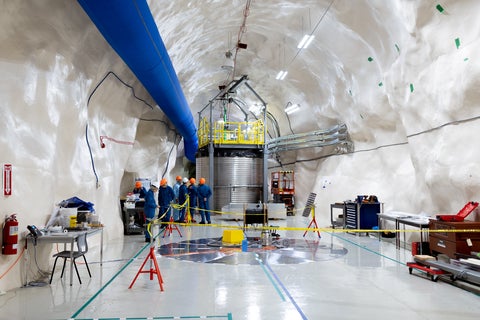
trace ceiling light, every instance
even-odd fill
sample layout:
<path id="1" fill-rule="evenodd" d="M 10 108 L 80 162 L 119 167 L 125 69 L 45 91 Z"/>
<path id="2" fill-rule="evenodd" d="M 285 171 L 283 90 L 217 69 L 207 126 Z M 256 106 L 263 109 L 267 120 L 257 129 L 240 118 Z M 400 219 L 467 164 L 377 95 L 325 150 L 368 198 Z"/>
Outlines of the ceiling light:
<path id="1" fill-rule="evenodd" d="M 234 69 L 234 61 L 231 59 L 226 59 L 225 63 L 220 67 L 225 70 L 230 71 Z"/>
<path id="2" fill-rule="evenodd" d="M 288 103 L 285 109 L 285 112 L 288 114 L 290 114 L 294 112 L 295 112 L 300 109 L 300 105 L 298 104 L 293 104 L 289 103 L 289 105 Z"/>
<path id="3" fill-rule="evenodd" d="M 286 76 L 288 73 L 288 71 L 284 71 L 282 70 L 277 74 L 276 79 L 277 80 L 283 80 Z"/>
<path id="4" fill-rule="evenodd" d="M 304 49 L 308 47 L 311 43 L 313 40 L 315 36 L 313 35 L 304 35 L 304 36 L 297 46 L 298 49 Z"/>
<path id="5" fill-rule="evenodd" d="M 232 55 L 231 51 L 226 51 L 225 56 L 225 63 L 220 67 L 223 69 L 227 71 L 231 71 L 234 69 L 235 65 L 233 58 L 233 53 Z"/>

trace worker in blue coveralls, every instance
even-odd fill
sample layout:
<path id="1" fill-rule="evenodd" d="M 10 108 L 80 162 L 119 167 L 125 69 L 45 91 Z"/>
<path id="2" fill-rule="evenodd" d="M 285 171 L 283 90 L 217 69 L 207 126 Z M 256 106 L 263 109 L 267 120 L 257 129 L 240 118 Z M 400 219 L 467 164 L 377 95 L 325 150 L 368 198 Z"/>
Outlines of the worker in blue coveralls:
<path id="1" fill-rule="evenodd" d="M 159 219 L 160 217 L 162 222 L 169 222 L 171 213 L 170 204 L 174 200 L 175 196 L 172 187 L 168 186 L 167 179 L 163 178 L 160 183 L 160 187 L 158 191 Z M 162 223 L 162 228 L 166 227 L 166 223 Z"/>
<path id="2" fill-rule="evenodd" d="M 205 183 L 205 178 L 200 178 L 199 182 L 199 186 L 197 187 L 198 199 L 199 207 L 201 216 L 201 220 L 199 224 L 205 224 L 205 219 L 206 217 L 206 221 L 209 225 L 211 223 L 209 207 L 209 199 L 212 195 L 212 192 L 210 187 L 206 184 Z"/>
<path id="3" fill-rule="evenodd" d="M 147 191 L 145 187 L 143 187 L 143 185 L 141 181 L 137 181 L 136 180 L 134 189 L 132 191 L 133 194 L 138 194 L 140 199 L 144 199 L 146 195 Z"/>
<path id="4" fill-rule="evenodd" d="M 197 206 L 197 187 L 195 184 L 196 181 L 193 177 L 189 179 L 190 185 L 188 186 L 189 204 L 189 210 L 191 217 L 193 223 L 197 223 L 194 217 L 196 212 Z"/>
<path id="5" fill-rule="evenodd" d="M 188 178 L 182 178 L 182 183 L 179 188 L 179 193 L 178 200 L 179 198 L 179 203 L 182 207 L 179 211 L 179 220 L 176 222 L 187 222 L 186 219 L 185 214 L 187 206 L 186 202 L 188 194 L 188 187 L 187 189 Z"/>
<path id="6" fill-rule="evenodd" d="M 145 215 L 146 220 L 145 225 L 145 242 L 150 242 L 150 235 L 148 231 L 148 224 L 153 220 L 155 216 L 155 212 L 158 206 L 155 200 L 155 196 L 154 194 L 159 190 L 156 186 L 152 184 L 149 189 L 145 195 L 144 213 Z"/>
<path id="7" fill-rule="evenodd" d="M 179 204 L 179 189 L 182 183 L 182 177 L 180 176 L 176 176 L 176 182 L 173 186 L 174 198 L 174 202 L 175 204 Z M 174 221 L 179 221 L 179 210 L 174 208 L 173 211 L 173 215 Z"/>

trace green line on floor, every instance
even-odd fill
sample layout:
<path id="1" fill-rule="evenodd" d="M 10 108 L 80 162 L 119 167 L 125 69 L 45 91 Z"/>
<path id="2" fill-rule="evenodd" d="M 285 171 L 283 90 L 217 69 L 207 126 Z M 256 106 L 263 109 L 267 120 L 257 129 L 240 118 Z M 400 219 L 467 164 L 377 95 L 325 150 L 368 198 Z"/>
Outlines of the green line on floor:
<path id="1" fill-rule="evenodd" d="M 125 270 L 127 266 L 133 262 L 147 247 L 151 247 L 149 242 L 148 244 L 146 244 L 119 270 L 116 274 L 89 299 L 83 306 L 72 315 L 70 319 L 73 319 L 87 307 L 106 287 L 121 273 Z M 157 237 L 159 237 L 161 234 L 163 230 L 159 230 L 161 231 L 154 237 L 153 236 L 153 241 L 155 241 Z M 104 320 L 110 320 L 108 319 L 101 319 Z"/>
<path id="2" fill-rule="evenodd" d="M 167 316 L 145 317 L 133 317 L 121 318 L 71 318 L 65 320 L 144 320 L 175 319 L 221 319 L 226 318 L 229 320 L 233 320 L 232 313 L 228 313 L 227 315 L 214 315 L 192 316 Z"/>
<path id="3" fill-rule="evenodd" d="M 256 258 L 256 259 L 264 272 L 272 284 L 277 292 L 280 296 L 282 300 L 282 301 L 286 301 L 285 297 L 284 296 L 279 288 L 277 284 L 274 280 L 270 274 L 266 269 L 265 266 L 262 261 L 258 254 L 255 254 Z"/>
<path id="4" fill-rule="evenodd" d="M 133 262 L 147 247 L 150 247 L 150 244 L 146 244 L 143 248 L 139 250 L 137 254 L 132 257 L 112 278 L 94 294 L 83 306 L 72 315 L 70 319 L 73 319 L 80 313 L 106 288 L 109 284 L 113 282 L 113 281 L 119 274 L 125 270 L 127 266 Z M 101 319 L 104 320 L 108 320 L 106 319 Z"/>

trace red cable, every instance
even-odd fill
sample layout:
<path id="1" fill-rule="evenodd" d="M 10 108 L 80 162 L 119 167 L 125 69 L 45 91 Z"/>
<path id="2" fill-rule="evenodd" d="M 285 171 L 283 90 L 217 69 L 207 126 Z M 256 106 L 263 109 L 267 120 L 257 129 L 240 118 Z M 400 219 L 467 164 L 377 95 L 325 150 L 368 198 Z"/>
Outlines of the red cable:
<path id="1" fill-rule="evenodd" d="M 134 145 L 134 142 L 123 141 L 117 140 L 113 138 L 106 136 L 100 136 L 100 140 L 102 147 L 104 147 L 104 143 L 103 140 L 107 140 L 110 141 L 120 144 L 127 145 Z"/>
<path id="2" fill-rule="evenodd" d="M 22 256 L 25 250 L 25 246 L 24 245 L 23 249 L 18 256 L 12 265 L 9 267 L 7 269 L 1 276 L 0 274 L 0 279 L 1 279 L 14 267 Z"/>

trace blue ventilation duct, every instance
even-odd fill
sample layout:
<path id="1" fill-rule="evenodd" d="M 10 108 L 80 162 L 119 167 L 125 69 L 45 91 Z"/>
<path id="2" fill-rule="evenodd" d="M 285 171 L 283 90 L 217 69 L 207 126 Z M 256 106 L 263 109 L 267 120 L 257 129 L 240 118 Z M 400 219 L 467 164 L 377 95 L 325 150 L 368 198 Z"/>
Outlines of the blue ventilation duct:
<path id="1" fill-rule="evenodd" d="M 77 0 L 107 41 L 129 67 L 173 124 L 184 139 L 185 155 L 190 161 L 195 162 L 195 155 L 198 145 L 197 131 L 192 114 L 184 95 L 172 64 L 147 3 L 143 0 L 117 0 L 113 1 L 103 0 Z"/>

